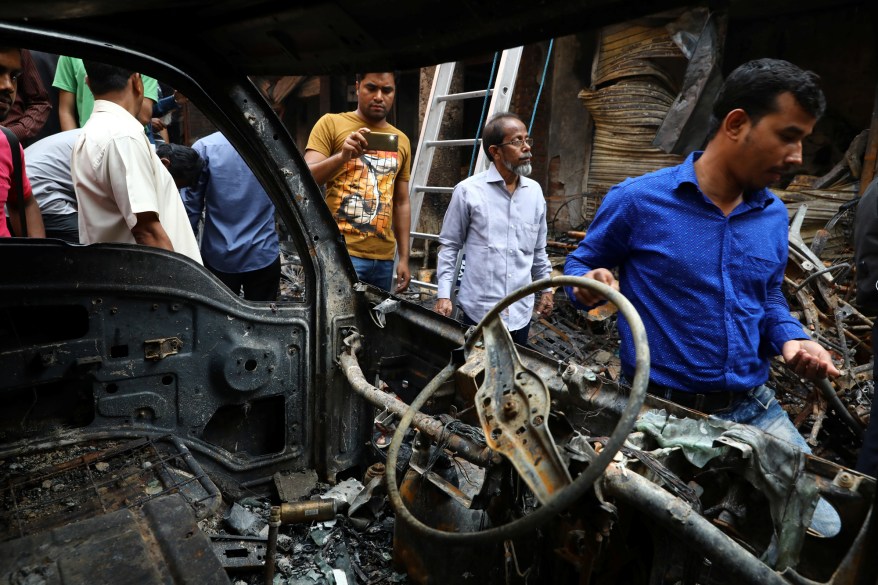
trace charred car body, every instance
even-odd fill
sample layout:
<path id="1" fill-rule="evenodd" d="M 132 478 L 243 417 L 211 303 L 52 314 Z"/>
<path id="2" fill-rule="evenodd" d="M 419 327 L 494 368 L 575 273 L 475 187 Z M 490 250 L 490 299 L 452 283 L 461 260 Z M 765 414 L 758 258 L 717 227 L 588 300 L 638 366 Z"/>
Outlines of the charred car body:
<path id="1" fill-rule="evenodd" d="M 330 483 L 362 470 L 373 460 L 367 447 L 377 411 L 397 426 L 387 454 L 388 492 L 397 515 L 394 558 L 416 582 L 500 581 L 582 582 L 875 583 L 875 481 L 832 463 L 793 452 L 785 444 L 751 428 L 723 423 L 644 394 L 649 364 L 645 338 L 639 339 L 640 367 L 632 389 L 621 388 L 584 364 L 561 362 L 513 345 L 498 320 L 490 318 L 467 336 L 459 324 L 357 281 L 334 222 L 296 146 L 246 74 L 372 70 L 424 66 L 481 51 L 577 29 L 576 21 L 595 25 L 676 5 L 578 2 L 538 6 L 522 3 L 446 6 L 441 10 L 464 14 L 427 33 L 402 25 L 424 9 L 399 5 L 380 29 L 399 31 L 383 38 L 358 26 L 344 4 L 318 2 L 300 10 L 242 1 L 211 11 L 206 3 L 190 2 L 199 30 L 143 31 L 146 12 L 121 13 L 111 1 L 78 6 L 50 3 L 2 9 L 6 45 L 101 58 L 165 79 L 197 104 L 233 142 L 271 195 L 301 264 L 305 287 L 299 299 L 269 304 L 243 302 L 200 266 L 178 254 L 132 245 L 75 246 L 52 240 L 0 242 L 0 327 L 2 504 L 1 573 L 10 580 L 39 576 L 46 582 L 224 582 L 228 578 L 205 544 L 194 521 L 215 512 L 222 494 L 262 485 L 276 472 L 312 469 Z M 833 504 L 842 518 L 842 531 L 823 539 L 806 529 L 818 495 Z M 63 450 L 68 456 L 38 470 L 27 466 L 30 457 Z M 53 474 L 76 467 L 76 476 L 55 482 Z M 147 485 L 147 497 L 134 496 L 133 483 Z M 632 323 L 624 297 L 613 298 Z M 82 485 L 68 493 L 57 486 L 78 481 Z"/>

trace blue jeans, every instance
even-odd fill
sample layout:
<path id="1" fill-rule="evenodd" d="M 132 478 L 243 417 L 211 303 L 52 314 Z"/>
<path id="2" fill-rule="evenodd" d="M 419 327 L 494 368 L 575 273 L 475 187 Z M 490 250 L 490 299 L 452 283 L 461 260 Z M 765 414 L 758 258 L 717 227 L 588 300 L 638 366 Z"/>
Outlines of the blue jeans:
<path id="1" fill-rule="evenodd" d="M 353 256 L 350 256 L 354 266 L 355 270 L 360 281 L 373 285 L 387 291 L 394 292 L 392 288 L 393 272 L 393 260 L 387 260 L 367 259 Z"/>
<path id="2" fill-rule="evenodd" d="M 793 424 L 788 415 L 780 406 L 775 397 L 774 390 L 765 385 L 750 390 L 747 397 L 728 409 L 714 412 L 713 416 L 732 422 L 752 425 L 775 437 L 793 444 L 809 455 L 813 452 Z M 821 497 L 811 519 L 811 528 L 828 537 L 836 535 L 841 527 L 840 519 L 836 511 L 828 502 Z"/>

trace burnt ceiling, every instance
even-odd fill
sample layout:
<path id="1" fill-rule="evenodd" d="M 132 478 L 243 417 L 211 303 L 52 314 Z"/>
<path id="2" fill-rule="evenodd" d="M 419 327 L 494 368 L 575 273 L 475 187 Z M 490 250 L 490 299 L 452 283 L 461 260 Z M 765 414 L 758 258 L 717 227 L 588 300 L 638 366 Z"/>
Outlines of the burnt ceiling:
<path id="1" fill-rule="evenodd" d="M 0 18 L 12 25 L 38 22 L 54 30 L 57 49 L 79 38 L 99 37 L 141 53 L 160 41 L 170 55 L 197 54 L 217 56 L 234 68 L 249 75 L 350 73 L 365 69 L 411 69 L 535 42 L 695 3 L 676 0 L 550 0 L 536 1 L 434 0 L 421 2 L 395 1 L 371 4 L 347 0 L 298 2 L 243 0 L 212 2 L 202 0 L 150 2 L 148 11 L 143 9 L 144 4 L 120 3 L 114 0 L 97 0 L 89 2 L 36 1 L 4 4 L 0 9 Z M 744 0 L 711 3 L 712 7 L 727 7 L 742 17 L 824 8 L 841 4 L 827 0 L 758 2 Z"/>

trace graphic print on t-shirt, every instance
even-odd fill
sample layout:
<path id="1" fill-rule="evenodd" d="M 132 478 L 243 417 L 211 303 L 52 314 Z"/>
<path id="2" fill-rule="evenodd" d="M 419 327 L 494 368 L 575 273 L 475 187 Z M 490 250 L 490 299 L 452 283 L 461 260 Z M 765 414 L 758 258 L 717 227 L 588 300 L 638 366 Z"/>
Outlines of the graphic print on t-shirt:
<path id="1" fill-rule="evenodd" d="M 347 163 L 341 190 L 341 201 L 335 216 L 340 230 L 346 234 L 369 233 L 385 239 L 389 231 L 392 215 L 393 182 L 399 167 L 398 152 L 379 151 L 375 153 L 365 154 Z"/>

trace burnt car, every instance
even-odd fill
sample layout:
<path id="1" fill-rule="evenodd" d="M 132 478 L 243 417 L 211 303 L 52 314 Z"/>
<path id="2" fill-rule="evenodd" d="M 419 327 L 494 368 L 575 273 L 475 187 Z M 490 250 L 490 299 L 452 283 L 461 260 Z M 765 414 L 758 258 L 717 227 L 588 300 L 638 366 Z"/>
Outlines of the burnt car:
<path id="1" fill-rule="evenodd" d="M 128 244 L 72 245 L 52 240 L 0 240 L 0 391 L 4 404 L 0 418 L 0 575 L 10 583 L 229 583 L 230 558 L 222 559 L 199 524 L 238 498 L 265 491 L 278 474 L 308 472 L 331 486 L 362 475 L 375 462 L 385 463 L 384 487 L 395 514 L 393 558 L 398 571 L 413 582 L 694 583 L 875 583 L 875 480 L 827 460 L 794 452 L 784 443 L 751 428 L 725 423 L 646 394 L 648 347 L 642 329 L 638 337 L 639 369 L 630 389 L 602 376 L 599 369 L 514 345 L 497 317 L 503 303 L 472 331 L 419 305 L 358 281 L 338 229 L 292 138 L 249 75 L 316 74 L 423 67 L 678 6 L 679 2 L 466 2 L 381 4 L 381 22 L 364 17 L 362 5 L 322 1 L 287 6 L 271 2 L 191 2 L 129 7 L 112 2 L 7 4 L 0 10 L 3 44 L 120 63 L 163 80 L 187 96 L 235 145 L 274 202 L 290 256 L 295 258 L 298 293 L 276 303 L 251 303 L 234 295 L 206 269 L 177 253 Z M 818 496 L 833 504 L 842 519 L 842 532 L 827 539 L 807 530 Z M 274 493 L 268 535 L 254 535 L 270 581 L 284 508 Z M 372 446 L 377 417 L 393 439 L 378 458 Z M 621 313 L 636 325 L 638 318 L 622 295 L 608 291 Z M 540 290 L 541 282 L 504 301 Z M 553 286 L 582 281 L 556 277 Z"/>

